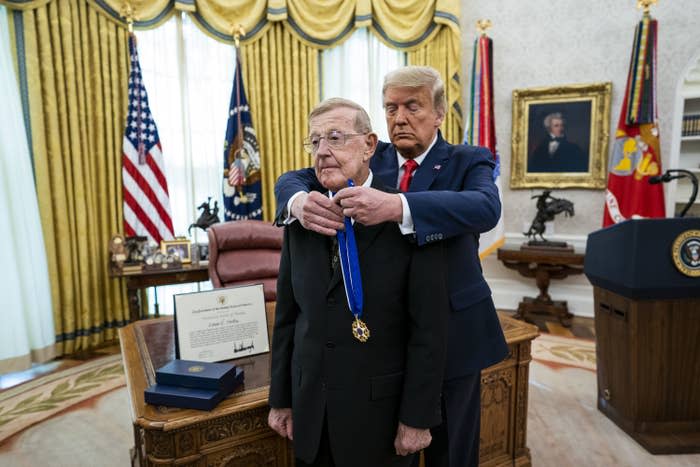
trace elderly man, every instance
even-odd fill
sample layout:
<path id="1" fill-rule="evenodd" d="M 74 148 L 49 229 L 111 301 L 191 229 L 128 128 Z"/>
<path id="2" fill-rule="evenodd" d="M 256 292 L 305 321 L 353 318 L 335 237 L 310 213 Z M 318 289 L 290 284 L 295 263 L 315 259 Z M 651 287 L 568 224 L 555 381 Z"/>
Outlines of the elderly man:
<path id="1" fill-rule="evenodd" d="M 544 119 L 543 123 L 546 133 L 540 142 L 529 157 L 527 167 L 527 172 L 589 172 L 588 157 L 577 144 L 568 140 L 565 132 L 566 126 L 566 120 L 562 113 L 555 112 L 547 115 Z"/>
<path id="2" fill-rule="evenodd" d="M 445 360 L 449 305 L 447 299 L 445 261 L 442 244 L 419 248 L 405 240 L 393 222 L 366 226 L 348 221 L 348 228 L 337 236 L 339 245 L 326 236 L 306 230 L 297 222 L 286 227 L 279 271 L 275 322 L 273 334 L 269 425 L 281 435 L 293 439 L 297 466 L 409 466 L 415 452 L 427 446 L 431 439 L 429 428 L 441 422 L 440 389 Z M 383 190 L 382 184 L 368 168 L 378 141 L 364 109 L 350 100 L 328 99 L 318 105 L 309 116 L 309 136 L 305 145 L 314 158 L 314 171 L 322 187 L 319 196 L 330 197 L 353 180 L 356 186 Z M 357 248 L 353 249 L 353 231 Z M 341 260 L 334 259 L 340 252 Z"/>
<path id="3" fill-rule="evenodd" d="M 284 174 L 275 186 L 278 203 L 277 222 L 289 224 L 298 218 L 304 227 L 329 236 L 342 227 L 340 220 L 343 213 L 366 225 L 392 221 L 398 223 L 398 229 L 422 248 L 437 242 L 443 244 L 447 254 L 447 284 L 451 308 L 449 328 L 447 361 L 442 390 L 443 424 L 432 432 L 433 440 L 426 452 L 427 467 L 461 467 L 478 465 L 480 416 L 480 370 L 502 360 L 507 354 L 507 348 L 491 297 L 490 290 L 483 277 L 478 254 L 478 233 L 490 230 L 497 222 L 501 211 L 497 188 L 493 182 L 493 159 L 486 148 L 447 144 L 438 131 L 446 112 L 444 85 L 437 71 L 431 68 L 411 66 L 391 72 L 384 78 L 383 97 L 387 125 L 392 144 L 380 142 L 370 164 L 373 171 L 385 184 L 400 188 L 403 193 L 391 194 L 365 187 L 344 188 L 331 200 L 309 190 L 319 185 L 310 169 Z"/>

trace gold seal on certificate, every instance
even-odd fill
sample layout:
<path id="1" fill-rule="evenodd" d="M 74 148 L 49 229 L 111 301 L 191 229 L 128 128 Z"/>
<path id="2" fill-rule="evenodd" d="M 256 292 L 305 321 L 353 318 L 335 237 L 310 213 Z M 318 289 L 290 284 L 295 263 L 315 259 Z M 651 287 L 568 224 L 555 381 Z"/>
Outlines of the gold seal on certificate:
<path id="1" fill-rule="evenodd" d="M 363 321 L 356 317 L 352 324 L 352 332 L 354 337 L 361 342 L 366 342 L 370 336 L 370 332 L 367 326 Z"/>

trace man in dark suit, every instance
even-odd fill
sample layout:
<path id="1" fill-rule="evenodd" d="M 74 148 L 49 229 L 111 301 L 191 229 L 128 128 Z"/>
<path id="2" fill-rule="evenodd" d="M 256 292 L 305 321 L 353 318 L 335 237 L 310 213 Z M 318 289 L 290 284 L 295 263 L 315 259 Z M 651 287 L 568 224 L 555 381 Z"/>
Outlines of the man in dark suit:
<path id="1" fill-rule="evenodd" d="M 443 244 L 419 248 L 404 239 L 394 223 L 381 223 L 366 227 L 355 221 L 353 228 L 357 243 L 363 303 L 361 316 L 353 316 L 347 295 L 354 296 L 350 283 L 333 259 L 338 250 L 329 237 L 304 229 L 299 222 L 286 226 L 277 285 L 277 299 L 272 351 L 269 425 L 280 434 L 293 439 L 297 466 L 410 466 L 414 453 L 431 443 L 430 427 L 441 423 L 440 390 L 446 355 L 447 324 L 449 313 Z M 324 196 L 339 190 L 351 179 L 359 186 L 381 190 L 383 184 L 369 170 L 369 161 L 375 150 L 378 138 L 371 131 L 368 115 L 358 104 L 342 99 L 330 99 L 318 105 L 310 115 L 310 131 L 306 146 L 314 157 L 314 171 L 321 183 Z M 369 329 L 357 332 L 356 317 Z"/>
<path id="2" fill-rule="evenodd" d="M 527 172 L 588 172 L 588 158 L 578 145 L 568 140 L 565 133 L 566 121 L 562 113 L 556 112 L 547 115 L 543 121 L 546 133 L 528 159 Z"/>
<path id="3" fill-rule="evenodd" d="M 443 245 L 447 253 L 447 284 L 451 309 L 449 326 L 448 353 L 442 391 L 443 424 L 432 432 L 433 440 L 426 452 L 427 467 L 461 467 L 478 465 L 480 416 L 480 370 L 502 360 L 507 354 L 507 348 L 491 297 L 490 290 L 483 277 L 478 252 L 478 235 L 495 227 L 500 215 L 500 203 L 497 188 L 493 182 L 493 159 L 486 148 L 447 144 L 438 130 L 445 114 L 444 86 L 436 70 L 426 67 L 406 67 L 387 74 L 383 88 L 385 115 L 392 144 L 380 142 L 370 164 L 373 173 L 387 185 L 408 189 L 404 194 L 390 194 L 364 187 L 344 188 L 331 201 L 308 190 L 319 185 L 310 169 L 283 174 L 275 188 L 278 203 L 277 222 L 290 224 L 298 219 L 304 227 L 329 236 L 342 227 L 341 214 L 367 225 L 390 221 L 398 222 L 400 231 L 422 248 L 437 242 Z"/>

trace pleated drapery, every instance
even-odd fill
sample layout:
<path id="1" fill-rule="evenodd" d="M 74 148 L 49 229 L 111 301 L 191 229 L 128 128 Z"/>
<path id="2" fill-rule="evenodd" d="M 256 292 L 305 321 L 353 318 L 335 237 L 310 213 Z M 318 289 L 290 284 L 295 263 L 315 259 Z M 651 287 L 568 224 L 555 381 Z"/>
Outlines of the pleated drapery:
<path id="1" fill-rule="evenodd" d="M 0 100 L 3 104 L 0 108 L 0 209 L 0 236 L 3 240 L 3 246 L 0 250 L 0 307 L 3 323 L 0 327 L 0 374 L 24 370 L 31 367 L 32 363 L 43 363 L 55 357 L 55 338 L 50 288 L 43 237 L 39 216 L 37 196 L 34 186 L 33 172 L 26 133 L 22 117 L 20 97 L 11 51 L 6 8 L 0 5 Z"/>
<path id="2" fill-rule="evenodd" d="M 24 110 L 31 129 L 31 143 L 40 216 L 46 247 L 58 355 L 89 348 L 116 337 L 115 329 L 128 321 L 128 308 L 122 285 L 108 276 L 108 242 L 113 234 L 122 230 L 121 153 L 128 74 L 127 32 L 124 28 L 100 14 L 83 0 L 60 0 L 12 14 L 17 48 L 22 50 L 17 59 L 21 86 L 25 88 L 27 106 Z"/>
<path id="3" fill-rule="evenodd" d="M 308 112 L 319 100 L 319 50 L 341 44 L 356 28 L 367 27 L 389 46 L 409 52 L 409 64 L 432 66 L 441 72 L 447 88 L 448 112 L 441 130 L 448 141 L 460 142 L 462 131 L 459 46 L 459 0 L 130 0 L 0 0 L 10 11 L 26 122 L 29 128 L 49 269 L 59 354 L 91 347 L 115 336 L 114 328 L 126 323 L 128 311 L 123 284 L 107 276 L 107 244 L 112 234 L 122 231 L 121 150 L 127 100 L 128 54 L 126 23 L 122 16 L 125 3 L 133 8 L 136 28 L 155 27 L 177 12 L 186 11 L 202 31 L 219 40 L 232 43 L 234 27 L 240 24 L 247 33 L 241 40 L 246 87 L 260 146 L 263 177 L 264 218 L 270 221 L 274 210 L 273 183 L 286 170 L 310 165 L 302 147 Z"/>

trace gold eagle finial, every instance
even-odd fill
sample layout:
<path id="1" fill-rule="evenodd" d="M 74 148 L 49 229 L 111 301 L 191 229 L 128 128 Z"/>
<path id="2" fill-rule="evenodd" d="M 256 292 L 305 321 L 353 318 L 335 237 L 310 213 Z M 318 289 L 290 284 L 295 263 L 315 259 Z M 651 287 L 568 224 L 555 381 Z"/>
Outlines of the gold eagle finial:
<path id="1" fill-rule="evenodd" d="M 481 35 L 485 35 L 488 29 L 492 27 L 492 22 L 488 19 L 479 19 L 481 20 L 477 20 L 476 24 L 477 30 Z"/>
<path id="2" fill-rule="evenodd" d="M 637 8 L 639 9 L 643 9 L 643 14 L 647 17 L 650 13 L 650 7 L 657 4 L 659 0 L 637 0 Z"/>
<path id="3" fill-rule="evenodd" d="M 232 34 L 234 41 L 235 47 L 238 48 L 240 44 L 240 38 L 246 35 L 243 25 L 239 23 L 234 26 L 233 25 Z"/>

